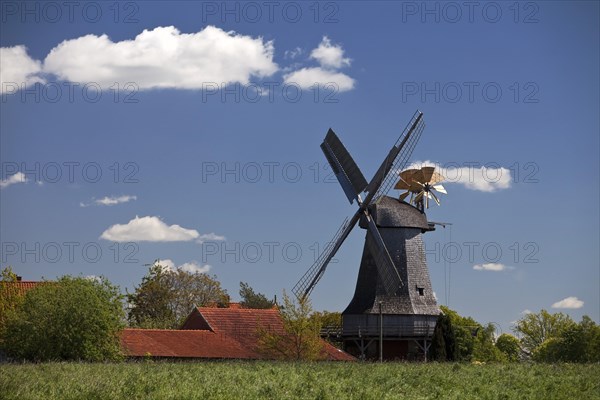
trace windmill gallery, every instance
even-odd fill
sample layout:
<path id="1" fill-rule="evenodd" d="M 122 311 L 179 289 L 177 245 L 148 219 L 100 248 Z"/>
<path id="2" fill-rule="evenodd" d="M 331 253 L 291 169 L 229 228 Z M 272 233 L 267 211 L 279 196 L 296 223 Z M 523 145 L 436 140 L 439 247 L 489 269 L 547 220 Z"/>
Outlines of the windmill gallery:
<path id="1" fill-rule="evenodd" d="M 294 294 L 300 299 L 307 298 L 323 275 L 328 265 L 356 224 L 367 231 L 354 296 L 342 314 L 341 337 L 345 351 L 361 359 L 426 359 L 436 322 L 440 312 L 433 292 L 427 267 L 422 234 L 434 230 L 437 223 L 427 221 L 425 211 L 429 206 L 429 199 L 439 204 L 439 200 L 434 192 L 447 193 L 439 183 L 445 179 L 431 167 L 404 170 L 425 126 L 423 114 L 417 111 L 371 180 L 367 182 L 360 170 L 334 131 L 330 129 L 320 146 L 350 203 L 357 202 L 358 208 L 352 217 L 345 220 L 320 256 L 293 288 Z M 392 187 L 405 191 L 398 199 L 386 195 Z"/>

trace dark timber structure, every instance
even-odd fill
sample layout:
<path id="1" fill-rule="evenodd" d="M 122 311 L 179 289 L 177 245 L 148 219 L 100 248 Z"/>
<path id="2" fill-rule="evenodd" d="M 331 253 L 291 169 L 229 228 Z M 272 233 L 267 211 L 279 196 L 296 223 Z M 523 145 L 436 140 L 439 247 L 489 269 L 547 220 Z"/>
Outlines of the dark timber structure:
<path id="1" fill-rule="evenodd" d="M 367 231 L 363 253 L 354 297 L 342 314 L 343 323 L 341 337 L 346 351 L 362 359 L 426 359 L 437 317 L 440 313 L 432 289 L 426 262 L 422 234 L 434 229 L 434 224 L 428 222 L 424 211 L 410 204 L 386 195 L 397 179 L 398 173 L 408 164 L 410 156 L 425 126 L 421 112 L 417 111 L 396 143 L 392 148 L 371 181 L 367 183 L 359 168 L 334 132 L 330 128 L 321 147 L 351 204 L 357 202 L 359 208 L 350 220 L 346 219 L 328 246 L 313 265 L 294 287 L 294 292 L 299 299 L 309 296 L 324 272 L 329 262 L 356 224 Z M 365 199 L 360 196 L 364 191 Z"/>

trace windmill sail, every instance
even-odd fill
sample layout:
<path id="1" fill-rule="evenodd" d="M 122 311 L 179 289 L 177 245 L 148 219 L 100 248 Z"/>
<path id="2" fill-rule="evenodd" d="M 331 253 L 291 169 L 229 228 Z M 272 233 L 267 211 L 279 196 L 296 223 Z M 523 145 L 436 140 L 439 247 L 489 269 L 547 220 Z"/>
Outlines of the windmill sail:
<path id="1" fill-rule="evenodd" d="M 413 116 L 388 156 L 397 148 L 396 157 L 387 164 L 386 163 L 385 174 L 381 170 L 381 182 L 378 186 L 369 184 L 368 190 L 369 192 L 368 200 L 370 196 L 374 201 L 382 196 L 386 195 L 395 183 L 398 172 L 406 167 L 414 149 L 425 127 L 425 123 L 421 112 L 417 111 Z"/>
<path id="2" fill-rule="evenodd" d="M 357 198 L 358 194 L 362 193 L 367 185 L 367 182 L 359 168 L 347 150 L 333 130 L 329 130 L 321 146 L 323 152 L 342 187 L 347 197 L 351 204 Z"/>
<path id="3" fill-rule="evenodd" d="M 391 257 L 383 239 L 375 223 L 371 217 L 367 215 L 368 229 L 372 236 L 372 240 L 367 239 L 367 243 L 373 257 L 376 261 L 377 270 L 382 279 L 386 292 L 391 295 L 395 295 L 400 287 L 403 283 L 399 273 Z"/>
<path id="4" fill-rule="evenodd" d="M 297 298 L 307 297 L 314 288 L 324 273 L 330 261 L 358 221 L 360 216 L 360 210 L 358 210 L 351 220 L 345 219 L 331 241 L 327 243 L 326 247 L 309 269 L 296 284 L 292 290 L 294 294 Z"/>

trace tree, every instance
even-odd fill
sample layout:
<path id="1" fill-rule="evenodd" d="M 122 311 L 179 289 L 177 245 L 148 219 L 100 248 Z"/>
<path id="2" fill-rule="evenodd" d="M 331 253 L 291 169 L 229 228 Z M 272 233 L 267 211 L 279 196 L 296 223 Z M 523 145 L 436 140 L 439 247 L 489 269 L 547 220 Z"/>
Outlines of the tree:
<path id="1" fill-rule="evenodd" d="M 2 338 L 8 319 L 12 317 L 13 313 L 15 313 L 18 307 L 23 302 L 23 297 L 16 285 L 12 284 L 17 281 L 17 276 L 9 265 L 0 272 L 0 348 L 2 348 Z"/>
<path id="2" fill-rule="evenodd" d="M 239 292 L 241 299 L 242 299 L 240 303 L 244 308 L 257 309 L 269 309 L 274 307 L 275 302 L 268 299 L 265 295 L 261 293 L 257 293 L 246 283 L 240 281 L 240 288 Z"/>
<path id="3" fill-rule="evenodd" d="M 549 337 L 540 345 L 534 349 L 532 356 L 534 360 L 542 362 L 596 362 L 600 361 L 600 327 L 586 315 L 579 324 L 574 323 L 564 328 L 555 336 Z"/>
<path id="4" fill-rule="evenodd" d="M 343 349 L 343 342 L 339 334 L 342 328 L 342 316 L 340 312 L 316 311 L 310 315 L 310 319 L 321 327 L 321 332 L 325 333 L 324 338 L 331 344 L 339 349 Z"/>
<path id="5" fill-rule="evenodd" d="M 491 323 L 486 326 L 478 330 L 475 338 L 475 342 L 473 350 L 473 360 L 485 362 L 502 362 L 507 361 L 507 359 L 503 352 L 494 345 L 494 337 L 495 327 Z"/>
<path id="6" fill-rule="evenodd" d="M 429 356 L 431 360 L 438 361 L 454 361 L 456 357 L 455 333 L 449 316 L 445 314 L 441 314 L 438 319 L 434 331 L 432 339 L 432 343 Z"/>
<path id="7" fill-rule="evenodd" d="M 342 316 L 340 312 L 334 312 L 324 311 L 320 312 L 316 311 L 311 314 L 310 318 L 315 320 L 314 322 L 319 324 L 324 328 L 332 328 L 336 329 L 342 327 Z"/>
<path id="8" fill-rule="evenodd" d="M 444 314 L 448 316 L 453 329 L 455 346 L 454 355 L 454 361 L 471 361 L 473 356 L 478 331 L 484 328 L 471 317 L 462 317 L 457 312 L 452 310 L 445 306 L 440 306 L 440 308 Z"/>
<path id="9" fill-rule="evenodd" d="M 17 280 L 17 276 L 15 272 L 13 271 L 11 266 L 7 266 L 7 267 L 3 269 L 0 273 L 0 281 L 5 282 L 16 282 Z"/>
<path id="10" fill-rule="evenodd" d="M 162 328 L 169 327 L 174 324 L 174 314 L 169 304 L 172 298 L 172 290 L 168 283 L 167 270 L 158 264 L 150 267 L 148 273 L 143 277 L 142 282 L 135 290 L 134 294 L 127 294 L 127 300 L 129 304 L 128 319 L 130 325 L 143 328 Z"/>
<path id="11" fill-rule="evenodd" d="M 143 328 L 177 329 L 195 306 L 206 306 L 211 305 L 226 306 L 229 302 L 229 297 L 226 290 L 222 289 L 216 277 L 203 273 L 193 273 L 179 269 L 175 270 L 168 269 L 160 265 L 156 264 L 151 267 L 139 286 L 135 288 L 135 292 L 126 296 L 129 304 L 128 318 L 130 325 Z"/>
<path id="12" fill-rule="evenodd" d="M 318 360 L 323 358 L 323 342 L 320 337 L 320 331 L 321 327 L 319 319 L 311 318 L 312 308 L 310 302 L 307 297 L 295 303 L 284 291 L 283 296 L 283 304 L 279 311 L 283 322 L 284 332 L 273 331 L 259 328 L 258 334 L 259 344 L 259 348 L 265 355 L 281 359 L 294 360 Z"/>
<path id="13" fill-rule="evenodd" d="M 507 361 L 511 362 L 515 362 L 519 361 L 520 357 L 521 351 L 520 343 L 518 339 L 512 335 L 503 333 L 497 338 L 495 345 L 506 357 Z"/>
<path id="14" fill-rule="evenodd" d="M 112 285 L 105 279 L 95 280 L 79 277 L 64 276 L 57 281 L 35 287 L 26 293 L 22 303 L 7 323 L 4 339 L 6 353 L 12 358 L 36 361 L 65 360 L 100 361 L 120 358 L 119 334 L 123 326 L 122 298 L 117 287 Z"/>
<path id="15" fill-rule="evenodd" d="M 541 345 L 548 339 L 557 337 L 566 329 L 574 324 L 573 320 L 568 315 L 561 313 L 552 314 L 543 309 L 538 313 L 531 313 L 527 314 L 516 323 L 514 331 L 521 335 L 521 341 L 523 349 L 530 355 Z"/>

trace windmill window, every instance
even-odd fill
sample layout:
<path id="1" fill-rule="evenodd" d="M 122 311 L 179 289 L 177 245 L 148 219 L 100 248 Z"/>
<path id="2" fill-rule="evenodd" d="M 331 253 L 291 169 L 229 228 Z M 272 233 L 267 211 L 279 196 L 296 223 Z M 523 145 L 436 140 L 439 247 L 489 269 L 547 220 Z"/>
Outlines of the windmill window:
<path id="1" fill-rule="evenodd" d="M 423 296 L 424 294 L 424 288 L 420 287 L 417 287 L 417 290 L 420 296 Z"/>

